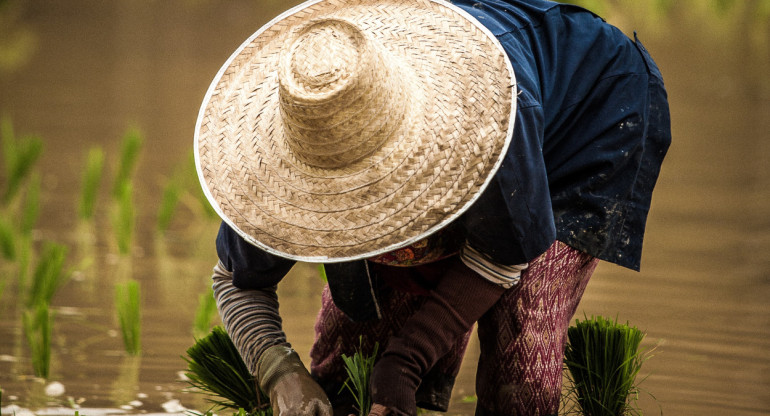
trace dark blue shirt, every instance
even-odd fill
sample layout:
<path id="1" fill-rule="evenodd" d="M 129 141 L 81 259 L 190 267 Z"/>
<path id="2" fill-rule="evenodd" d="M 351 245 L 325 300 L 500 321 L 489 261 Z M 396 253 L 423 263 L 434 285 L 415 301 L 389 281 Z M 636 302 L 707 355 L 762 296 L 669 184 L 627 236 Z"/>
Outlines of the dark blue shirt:
<path id="1" fill-rule="evenodd" d="M 518 264 L 532 259 L 546 250 L 555 238 L 591 255 L 635 270 L 639 270 L 645 225 L 653 188 L 671 139 L 667 98 L 660 72 L 643 46 L 590 12 L 578 7 L 539 0 L 489 0 L 473 1 L 455 0 L 455 4 L 474 16 L 498 38 L 512 62 L 519 92 L 513 140 L 504 163 L 480 201 L 465 215 L 470 243 L 502 264 Z"/>
<path id="2" fill-rule="evenodd" d="M 639 270 L 644 230 L 654 185 L 671 139 L 667 98 L 660 72 L 640 42 L 630 39 L 616 28 L 582 8 L 540 0 L 454 0 L 455 4 L 474 16 L 496 36 L 512 61 L 518 87 L 517 110 L 513 139 L 503 164 L 484 194 L 459 220 L 465 228 L 469 244 L 502 265 L 526 263 L 544 252 L 556 239 L 591 255 L 635 270 Z M 234 284 L 244 288 L 265 287 L 276 283 L 294 262 L 273 256 L 247 243 L 223 223 L 217 242 L 219 257 L 228 269 L 234 271 Z"/>

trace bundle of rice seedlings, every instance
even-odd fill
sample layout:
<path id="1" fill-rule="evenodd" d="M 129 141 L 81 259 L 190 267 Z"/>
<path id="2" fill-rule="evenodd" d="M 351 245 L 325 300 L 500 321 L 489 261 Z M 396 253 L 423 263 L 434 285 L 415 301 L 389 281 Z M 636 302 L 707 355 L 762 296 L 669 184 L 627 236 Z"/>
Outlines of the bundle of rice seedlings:
<path id="1" fill-rule="evenodd" d="M 197 391 L 208 396 L 207 400 L 215 407 L 237 410 L 242 408 L 251 416 L 267 416 L 272 415 L 269 399 L 260 391 L 256 387 L 255 379 L 250 373 L 230 338 L 222 326 L 215 326 L 207 336 L 196 340 L 195 344 L 188 349 L 185 359 L 188 364 L 187 378 L 190 385 Z"/>
<path id="2" fill-rule="evenodd" d="M 571 393 L 576 396 L 573 400 L 582 414 L 588 416 L 615 416 L 640 414 L 635 403 L 638 393 L 636 377 L 648 355 L 638 350 L 645 333 L 636 328 L 597 316 L 583 321 L 576 320 L 576 324 L 568 329 L 568 342 L 565 352 L 565 363 L 570 372 L 569 379 L 572 384 Z"/>
<path id="3" fill-rule="evenodd" d="M 343 386 L 353 395 L 360 416 L 367 416 L 371 410 L 372 402 L 369 388 L 370 380 L 378 350 L 379 344 L 375 343 L 373 351 L 371 355 L 365 356 L 362 351 L 362 338 L 359 338 L 359 347 L 352 357 L 342 354 L 342 357 L 348 377 Z"/>
<path id="4" fill-rule="evenodd" d="M 122 284 L 116 284 L 115 289 L 115 299 L 118 318 L 125 349 L 131 355 L 138 356 L 141 352 L 141 341 L 140 337 L 141 327 L 140 298 L 140 292 L 139 283 L 134 280 L 130 280 Z"/>
<path id="5" fill-rule="evenodd" d="M 87 154 L 86 165 L 82 175 L 81 194 L 78 210 L 79 216 L 83 219 L 90 219 L 94 216 L 95 205 L 98 194 L 98 188 L 103 174 L 104 158 L 105 158 L 104 151 L 99 147 L 92 147 Z"/>

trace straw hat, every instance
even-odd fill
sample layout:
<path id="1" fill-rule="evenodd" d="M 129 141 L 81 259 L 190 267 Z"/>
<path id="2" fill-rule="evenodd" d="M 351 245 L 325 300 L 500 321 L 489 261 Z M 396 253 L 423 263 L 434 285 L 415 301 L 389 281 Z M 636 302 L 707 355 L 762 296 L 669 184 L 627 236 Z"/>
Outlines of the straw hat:
<path id="1" fill-rule="evenodd" d="M 515 108 L 515 81 L 511 64 L 500 44 L 490 32 L 462 10 L 442 0 L 317 0 L 306 2 L 278 16 L 244 42 L 219 71 L 205 96 L 197 123 L 195 141 L 196 164 L 204 192 L 221 217 L 246 240 L 271 253 L 291 259 L 312 262 L 335 262 L 366 258 L 411 244 L 444 227 L 470 208 L 501 164 L 513 131 Z"/>

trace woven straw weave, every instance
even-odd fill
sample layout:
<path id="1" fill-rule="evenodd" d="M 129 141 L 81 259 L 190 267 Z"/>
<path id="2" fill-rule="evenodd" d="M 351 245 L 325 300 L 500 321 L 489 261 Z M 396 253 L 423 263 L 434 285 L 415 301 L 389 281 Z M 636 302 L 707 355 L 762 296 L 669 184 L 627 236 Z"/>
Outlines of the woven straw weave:
<path id="1" fill-rule="evenodd" d="M 212 83 L 201 110 L 196 131 L 196 159 L 203 189 L 221 216 L 247 240 L 275 254 L 303 261 L 341 261 L 370 257 L 414 242 L 453 221 L 473 203 L 499 166 L 511 136 L 515 101 L 513 73 L 505 54 L 492 35 L 458 9 L 443 1 L 362 1 L 316 1 L 302 4 L 278 17 L 247 40 L 231 57 Z"/>

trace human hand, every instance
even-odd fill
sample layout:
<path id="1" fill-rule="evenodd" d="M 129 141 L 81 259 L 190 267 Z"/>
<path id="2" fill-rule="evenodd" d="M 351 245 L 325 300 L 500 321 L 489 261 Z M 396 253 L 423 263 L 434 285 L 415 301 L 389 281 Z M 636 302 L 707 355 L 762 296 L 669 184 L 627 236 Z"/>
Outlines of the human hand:
<path id="1" fill-rule="evenodd" d="M 385 406 L 375 403 L 374 403 L 371 408 L 369 413 L 368 416 L 385 416 L 389 414 L 390 413 L 389 409 Z M 355 416 L 357 415 L 351 414 L 348 416 Z"/>
<path id="2" fill-rule="evenodd" d="M 324 391 L 312 378 L 295 351 L 286 346 L 276 345 L 265 350 L 259 360 L 258 367 L 258 384 L 269 396 L 274 416 L 332 416 L 333 411 L 331 404 Z"/>
<path id="3" fill-rule="evenodd" d="M 375 403 L 374 403 L 371 408 L 369 415 L 370 416 L 385 416 L 389 414 L 389 409 L 386 407 L 382 405 Z"/>
<path id="4" fill-rule="evenodd" d="M 274 415 L 283 416 L 332 416 L 332 407 L 325 393 L 317 383 L 305 372 L 294 372 L 285 374 L 275 382 L 270 392 L 270 400 L 273 410 Z"/>

